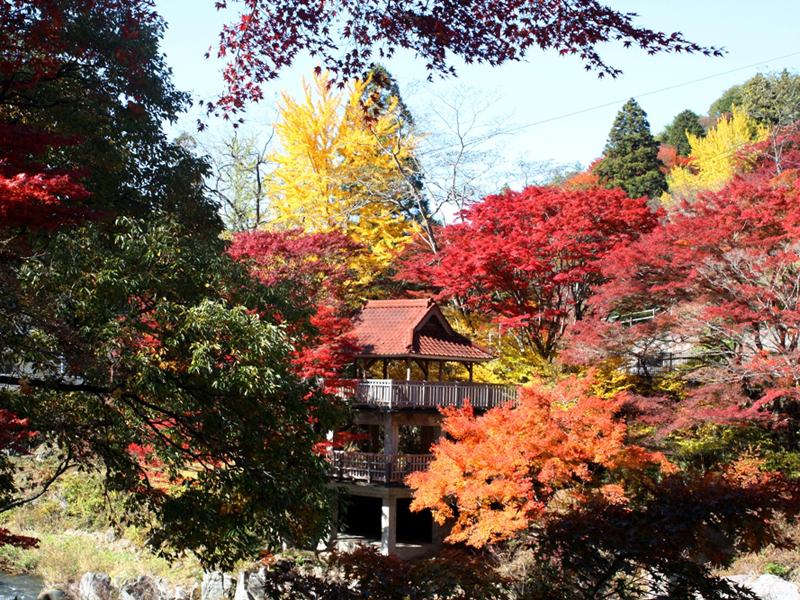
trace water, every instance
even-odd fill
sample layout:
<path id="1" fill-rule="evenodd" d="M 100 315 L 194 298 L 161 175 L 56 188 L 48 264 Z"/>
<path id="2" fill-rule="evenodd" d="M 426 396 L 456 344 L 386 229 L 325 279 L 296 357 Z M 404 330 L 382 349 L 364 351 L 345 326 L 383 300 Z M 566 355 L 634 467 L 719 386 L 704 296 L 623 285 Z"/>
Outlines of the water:
<path id="1" fill-rule="evenodd" d="M 15 597 L 21 600 L 35 600 L 44 589 L 44 582 L 42 578 L 37 576 L 15 575 L 8 575 L 0 572 L 0 600 L 14 600 Z"/>

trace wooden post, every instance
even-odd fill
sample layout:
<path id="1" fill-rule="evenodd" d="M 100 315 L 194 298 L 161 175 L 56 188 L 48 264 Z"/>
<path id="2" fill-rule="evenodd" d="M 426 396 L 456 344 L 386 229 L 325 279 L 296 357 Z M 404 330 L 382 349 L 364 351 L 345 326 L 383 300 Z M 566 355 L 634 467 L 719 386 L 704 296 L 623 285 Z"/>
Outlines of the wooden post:
<path id="1" fill-rule="evenodd" d="M 384 454 L 389 455 L 393 455 L 398 453 L 399 432 L 399 426 L 395 424 L 391 413 L 386 413 L 384 417 Z"/>
<path id="2" fill-rule="evenodd" d="M 438 362 L 438 379 L 440 382 L 443 381 L 443 371 L 444 361 L 440 360 L 436 362 Z"/>
<path id="3" fill-rule="evenodd" d="M 473 364 L 471 363 L 465 363 L 467 367 L 469 375 L 469 378 L 468 380 L 471 384 L 473 381 Z"/>
<path id="4" fill-rule="evenodd" d="M 406 359 L 407 375 L 406 380 L 409 381 L 411 380 L 411 375 L 412 371 L 411 364 L 411 359 L 407 357 Z"/>
<path id="5" fill-rule="evenodd" d="M 384 357 L 383 361 L 382 374 L 383 379 L 386 380 L 388 377 L 388 359 Z"/>

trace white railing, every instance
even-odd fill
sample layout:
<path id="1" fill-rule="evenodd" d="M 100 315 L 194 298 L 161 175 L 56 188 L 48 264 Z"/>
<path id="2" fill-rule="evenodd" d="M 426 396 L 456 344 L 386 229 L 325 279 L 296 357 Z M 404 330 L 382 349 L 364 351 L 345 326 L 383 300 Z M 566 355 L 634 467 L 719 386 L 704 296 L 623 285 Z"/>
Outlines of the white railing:
<path id="1" fill-rule="evenodd" d="M 506 385 L 462 382 L 442 382 L 370 379 L 344 382 L 339 387 L 339 393 L 350 400 L 354 406 L 388 410 L 399 409 L 434 409 L 447 406 L 462 407 L 467 399 L 474 408 L 486 409 L 510 403 L 517 403 L 517 386 Z"/>
<path id="2" fill-rule="evenodd" d="M 331 469 L 331 476 L 337 480 L 360 481 L 368 483 L 393 484 L 403 484 L 406 476 L 411 473 L 419 471 L 427 471 L 434 455 L 387 455 L 379 453 L 369 453 L 338 451 L 330 451 L 327 456 Z"/>
<path id="3" fill-rule="evenodd" d="M 700 351 L 692 353 L 676 353 L 664 352 L 643 357 L 639 357 L 631 361 L 628 371 L 634 374 L 644 376 L 650 376 L 658 374 L 672 372 L 690 363 L 707 362 L 726 356 L 725 353 L 720 352 Z"/>
<path id="4" fill-rule="evenodd" d="M 660 309 L 655 308 L 654 308 L 618 315 L 613 315 L 608 318 L 608 322 L 618 322 L 629 326 L 638 323 L 654 320 Z"/>

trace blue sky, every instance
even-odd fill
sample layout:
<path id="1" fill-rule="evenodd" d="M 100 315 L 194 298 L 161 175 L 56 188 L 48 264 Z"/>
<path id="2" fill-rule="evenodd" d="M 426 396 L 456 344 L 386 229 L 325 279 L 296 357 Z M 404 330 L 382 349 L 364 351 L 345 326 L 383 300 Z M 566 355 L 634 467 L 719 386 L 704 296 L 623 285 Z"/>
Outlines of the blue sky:
<path id="1" fill-rule="evenodd" d="M 723 47 L 727 52 L 723 58 L 670 54 L 649 56 L 642 52 L 609 44 L 600 52 L 607 62 L 625 71 L 618 79 L 598 79 L 596 73 L 585 71 L 577 59 L 534 50 L 525 62 L 496 67 L 456 64 L 458 79 L 437 80 L 433 85 L 421 84 L 426 76 L 423 64 L 410 55 L 401 55 L 385 65 L 407 92 L 406 99 L 412 110 L 425 111 L 434 95 L 446 95 L 453 86 L 470 86 L 494 101 L 486 116 L 502 118 L 516 130 L 502 140 L 509 161 L 520 158 L 530 161 L 580 162 L 585 165 L 600 155 L 617 111 L 629 98 L 634 97 L 647 113 L 653 133 L 657 133 L 681 111 L 688 108 L 702 115 L 725 89 L 742 82 L 758 72 L 770 72 L 785 69 L 800 72 L 800 37 L 797 32 L 800 10 L 799 0 L 724 0 L 608 1 L 615 9 L 639 13 L 639 24 L 669 32 L 678 31 L 699 44 Z M 217 13 L 213 0 L 157 0 L 157 8 L 169 25 L 162 46 L 178 88 L 192 93 L 195 99 L 211 99 L 222 89 L 221 62 L 202 58 L 208 47 L 215 44 L 222 24 L 235 16 L 233 9 Z M 274 117 L 274 104 L 281 89 L 298 94 L 302 75 L 309 77 L 315 62 L 305 57 L 265 88 L 266 100 L 246 114 L 248 130 L 265 133 Z M 195 109 L 173 129 L 193 131 L 199 111 Z M 209 123 L 212 135 L 224 136 L 230 125 L 212 119 Z"/>

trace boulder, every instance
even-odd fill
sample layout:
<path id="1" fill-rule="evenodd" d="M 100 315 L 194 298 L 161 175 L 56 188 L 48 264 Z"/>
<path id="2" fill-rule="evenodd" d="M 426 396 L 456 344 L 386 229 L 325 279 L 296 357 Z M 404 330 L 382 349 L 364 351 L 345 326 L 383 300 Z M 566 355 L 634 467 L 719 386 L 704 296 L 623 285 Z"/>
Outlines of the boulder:
<path id="1" fill-rule="evenodd" d="M 195 591 L 197 588 L 197 584 L 190 586 L 175 586 L 172 591 L 170 595 L 166 596 L 168 600 L 191 600 L 194 596 Z"/>
<path id="2" fill-rule="evenodd" d="M 131 581 L 127 581 L 120 586 L 119 592 L 120 600 L 161 600 L 162 596 L 157 583 L 155 579 L 146 575 L 141 575 L 135 580 Z"/>
<path id="3" fill-rule="evenodd" d="M 774 575 L 765 574 L 758 577 L 747 575 L 741 575 L 727 576 L 726 579 L 742 587 L 750 590 L 761 600 L 800 600 L 800 596 L 797 585 Z"/>
<path id="4" fill-rule="evenodd" d="M 230 599 L 233 586 L 233 577 L 220 571 L 206 571 L 203 576 L 203 580 L 201 586 L 201 600 L 226 600 Z"/>
<path id="5" fill-rule="evenodd" d="M 266 569 L 263 567 L 254 572 L 244 571 L 240 572 L 238 576 L 234 600 L 268 600 L 266 592 Z"/>
<path id="6" fill-rule="evenodd" d="M 67 594 L 63 591 L 59 589 L 54 588 L 43 592 L 38 596 L 37 600 L 67 600 Z"/>
<path id="7" fill-rule="evenodd" d="M 757 595 L 762 600 L 800 600 L 800 593 L 798 593 L 798 586 L 779 577 L 774 575 L 765 574 L 750 582 L 745 585 Z"/>
<path id="8" fill-rule="evenodd" d="M 82 600 L 110 600 L 113 587 L 111 579 L 108 575 L 90 572 L 86 572 L 82 577 L 79 586 L 79 595 Z"/>

